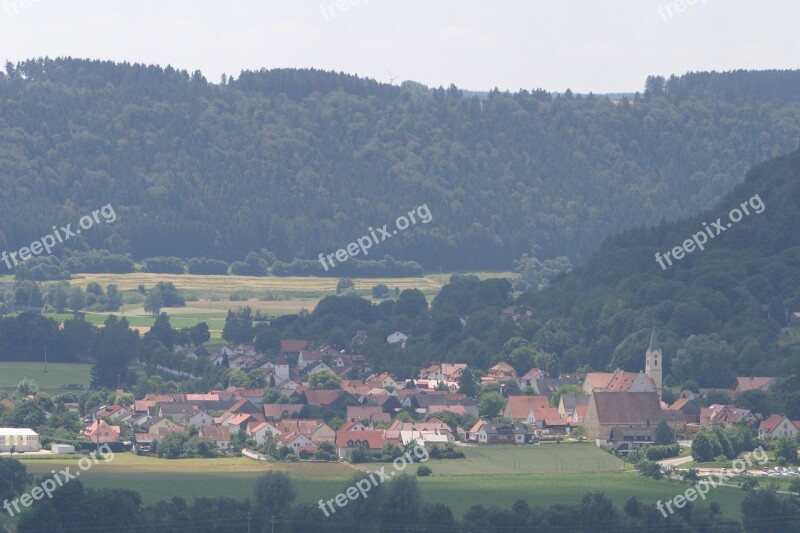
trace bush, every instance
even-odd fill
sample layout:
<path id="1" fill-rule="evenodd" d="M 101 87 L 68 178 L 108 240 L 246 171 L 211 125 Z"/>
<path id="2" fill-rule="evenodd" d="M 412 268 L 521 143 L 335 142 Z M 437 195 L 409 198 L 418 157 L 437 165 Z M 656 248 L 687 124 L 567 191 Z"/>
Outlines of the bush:
<path id="1" fill-rule="evenodd" d="M 426 477 L 431 475 L 432 474 L 432 470 L 430 467 L 426 466 L 420 466 L 417 470 L 416 475 L 419 477 Z"/>
<path id="2" fill-rule="evenodd" d="M 646 459 L 643 459 L 637 463 L 636 468 L 642 475 L 652 477 L 655 479 L 661 479 L 662 475 L 661 467 L 659 464 Z"/>
<path id="3" fill-rule="evenodd" d="M 677 457 L 680 453 L 680 446 L 676 443 L 671 445 L 663 445 L 649 446 L 642 449 L 642 453 L 646 459 L 653 461 L 659 460 L 670 457 Z"/>

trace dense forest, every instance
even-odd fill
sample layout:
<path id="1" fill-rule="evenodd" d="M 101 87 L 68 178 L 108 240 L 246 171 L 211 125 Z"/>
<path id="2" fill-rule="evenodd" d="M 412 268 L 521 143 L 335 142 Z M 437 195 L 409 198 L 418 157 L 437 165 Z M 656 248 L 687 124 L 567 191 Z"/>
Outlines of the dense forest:
<path id="1" fill-rule="evenodd" d="M 524 253 L 543 259 L 565 256 L 575 265 L 583 264 L 605 237 L 636 226 L 689 216 L 711 205 L 739 182 L 747 167 L 796 148 L 800 139 L 800 71 L 704 73 L 648 78 L 642 94 L 615 102 L 603 97 L 524 90 L 515 93 L 492 91 L 484 98 L 466 96 L 456 87 L 431 89 L 411 81 L 397 87 L 350 75 L 310 70 L 247 71 L 210 84 L 201 74 L 153 66 L 65 58 L 31 60 L 6 66 L 0 77 L 0 249 L 16 250 L 104 205 L 112 205 L 118 217 L 113 223 L 99 224 L 53 250 L 57 256 L 78 250 L 82 255 L 46 267 L 56 274 L 95 269 L 130 269 L 134 259 L 177 257 L 216 272 L 221 266 L 206 260 L 243 263 L 252 251 L 279 273 L 322 273 L 316 256 L 333 251 L 424 203 L 431 209 L 432 223 L 415 226 L 374 248 L 366 260 L 414 261 L 401 271 L 507 269 Z M 349 262 L 327 275 L 340 275 L 357 264 Z"/>

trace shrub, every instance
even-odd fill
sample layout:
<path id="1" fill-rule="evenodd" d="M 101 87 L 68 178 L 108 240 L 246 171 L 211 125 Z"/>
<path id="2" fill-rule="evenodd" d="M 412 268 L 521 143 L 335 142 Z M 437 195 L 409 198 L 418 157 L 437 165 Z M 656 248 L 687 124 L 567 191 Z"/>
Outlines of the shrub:
<path id="1" fill-rule="evenodd" d="M 432 474 L 432 470 L 430 467 L 426 466 L 420 466 L 417 470 L 416 475 L 419 477 L 426 477 L 431 475 Z"/>

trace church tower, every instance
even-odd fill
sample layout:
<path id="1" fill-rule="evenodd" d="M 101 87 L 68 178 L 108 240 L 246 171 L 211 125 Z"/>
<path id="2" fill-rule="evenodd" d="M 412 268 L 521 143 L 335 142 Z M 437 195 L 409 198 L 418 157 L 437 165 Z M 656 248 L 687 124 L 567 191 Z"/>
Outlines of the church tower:
<path id="1" fill-rule="evenodd" d="M 662 389 L 662 369 L 663 361 L 662 352 L 658 344 L 655 327 L 653 327 L 649 348 L 646 353 L 645 372 L 653 381 L 660 397 Z"/>

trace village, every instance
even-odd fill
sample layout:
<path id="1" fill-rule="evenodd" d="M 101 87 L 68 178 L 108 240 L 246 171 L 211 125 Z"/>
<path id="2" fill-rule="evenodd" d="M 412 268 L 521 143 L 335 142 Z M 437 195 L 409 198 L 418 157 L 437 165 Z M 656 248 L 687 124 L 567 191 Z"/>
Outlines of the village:
<path id="1" fill-rule="evenodd" d="M 225 346 L 211 354 L 201 346 L 194 349 L 175 347 L 188 358 L 206 358 L 214 364 L 263 373 L 268 388 L 230 387 L 205 393 L 150 393 L 128 405 L 102 405 L 82 414 L 78 403 L 66 403 L 64 407 L 87 421 L 82 437 L 87 444 L 113 444 L 138 454 L 151 454 L 168 435 L 190 433 L 213 444 L 216 450 L 207 456 L 236 452 L 256 458 L 276 460 L 257 452 L 269 443 L 282 450 L 280 459 L 301 460 L 309 459 L 352 460 L 355 451 L 379 458 L 388 444 L 402 449 L 411 445 L 442 449 L 478 445 L 533 445 L 556 440 L 588 440 L 619 455 L 656 443 L 656 427 L 665 422 L 677 436 L 689 439 L 703 428 L 732 428 L 743 424 L 757 429 L 758 439 L 795 438 L 800 432 L 800 421 L 793 421 L 779 413 L 764 415 L 733 405 L 738 395 L 750 391 L 767 392 L 773 377 L 738 377 L 726 393 L 731 401 L 700 407 L 699 391 L 681 390 L 679 397 L 669 404 L 662 399 L 661 351 L 654 328 L 645 356 L 645 372 L 626 371 L 573 373 L 550 377 L 536 367 L 519 376 L 510 364 L 503 362 L 491 366 L 476 385 L 485 390 L 500 390 L 502 406 L 479 405 L 478 399 L 459 391 L 469 366 L 459 363 L 439 363 L 421 369 L 417 379 L 402 380 L 387 373 L 375 374 L 364 356 L 341 353 L 331 347 L 304 340 L 282 340 L 277 358 L 261 363 L 263 357 L 250 345 Z M 34 428 L 0 428 L 0 453 L 38 453 L 43 448 Z M 72 451 L 74 447 L 53 441 L 52 452 Z M 402 343 L 408 336 L 396 331 L 386 341 Z M 365 341 L 366 332 L 358 331 L 352 345 Z M 17 402 L 8 396 L 0 404 L 13 409 Z"/>

